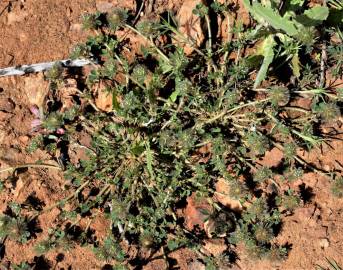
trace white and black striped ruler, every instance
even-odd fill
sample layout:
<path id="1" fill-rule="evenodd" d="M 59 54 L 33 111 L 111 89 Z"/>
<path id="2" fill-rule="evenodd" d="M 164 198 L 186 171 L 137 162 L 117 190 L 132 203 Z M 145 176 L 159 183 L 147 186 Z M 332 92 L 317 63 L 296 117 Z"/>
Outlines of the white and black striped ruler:
<path id="1" fill-rule="evenodd" d="M 90 60 L 82 59 L 77 59 L 73 60 L 69 59 L 64 59 L 66 60 L 61 60 L 57 61 L 40 63 L 29 65 L 23 65 L 11 67 L 0 69 L 0 77 L 18 75 L 22 75 L 30 73 L 40 72 L 48 70 L 52 68 L 55 64 L 59 63 L 64 67 L 81 67 L 90 64 L 91 62 Z"/>

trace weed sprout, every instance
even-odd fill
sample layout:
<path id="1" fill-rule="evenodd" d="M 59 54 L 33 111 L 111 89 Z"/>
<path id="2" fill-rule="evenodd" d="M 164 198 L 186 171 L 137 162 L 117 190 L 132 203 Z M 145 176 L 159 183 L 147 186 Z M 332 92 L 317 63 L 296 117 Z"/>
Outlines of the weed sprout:
<path id="1" fill-rule="evenodd" d="M 61 208 L 60 220 L 70 221 L 75 225 L 86 216 L 91 220 L 99 213 L 104 213 L 110 224 L 107 237 L 93 245 L 93 250 L 99 259 L 107 261 L 115 260 L 125 266 L 129 256 L 124 251 L 124 243 L 151 250 L 172 250 L 185 246 L 200 250 L 202 243 L 199 230 L 188 230 L 182 220 L 182 206 L 193 193 L 199 201 L 207 201 L 215 211 L 205 214 L 207 225 L 211 224 L 211 236 L 224 238 L 230 244 L 244 243 L 249 253 L 258 258 L 283 259 L 287 253 L 286 249 L 275 244 L 275 226 L 279 225 L 284 215 L 291 214 L 301 202 L 299 196 L 291 191 L 276 194 L 276 205 L 270 204 L 270 195 L 264 188 L 270 182 L 279 185 L 300 178 L 306 168 L 330 176 L 328 172 L 317 169 L 298 156 L 298 149 L 316 147 L 326 138 L 314 128 L 322 121 L 334 121 L 340 115 L 339 100 L 342 91 L 320 88 L 314 84 L 321 78 L 314 70 L 320 69 L 320 62 L 313 60 L 309 66 L 301 61 L 315 55 L 315 43 L 320 41 L 321 34 L 316 28 L 326 20 L 328 10 L 325 6 L 305 11 L 291 12 L 286 16 L 282 16 L 270 6 L 258 2 L 243 0 L 244 4 L 256 21 L 256 30 L 247 29 L 238 21 L 232 29 L 232 41 L 223 43 L 212 35 L 212 13 L 224 17 L 227 7 L 216 2 L 209 6 L 202 4 L 197 6 L 194 13 L 202 18 L 207 28 L 206 46 L 196 46 L 171 23 L 171 14 L 168 20 L 140 21 L 135 28 L 128 11 L 116 9 L 107 13 L 87 14 L 83 16 L 84 28 L 92 30 L 93 35 L 73 50 L 73 57 L 84 57 L 94 61 L 91 70 L 82 81 L 83 89 L 75 94 L 79 104 L 66 111 L 53 107 L 45 111 L 44 118 L 36 115 L 34 127 L 43 129 L 32 141 L 28 149 L 31 153 L 40 147 L 53 153 L 62 145 L 68 147 L 77 145 L 88 150 L 88 157 L 76 163 L 69 160 L 64 172 L 70 194 L 52 206 Z M 70 249 L 75 241 L 63 228 L 64 224 L 58 224 L 45 239 L 36 245 L 37 254 L 43 254 L 55 248 Z M 24 220 L 18 214 L 15 218 L 3 215 L 1 219 L 1 236 L 24 240 L 29 238 Z M 217 179 L 226 179 L 229 188 L 228 198 L 239 200 L 243 206 L 238 214 L 217 202 L 215 196 Z M 272 167 L 261 165 L 259 161 L 274 146 L 285 154 L 280 165 L 286 169 L 282 172 Z M 100 87 L 109 94 L 111 109 L 104 112 L 97 104 L 95 86 Z M 57 65 L 46 75 L 58 93 L 64 74 Z M 125 37 L 133 33 L 142 39 L 142 52 L 128 58 L 128 53 L 135 53 Z M 292 105 L 303 98 L 304 93 L 313 97 L 311 111 Z M 342 198 L 343 179 L 332 182 L 332 194 Z M 294 79 L 291 84 L 285 81 L 279 69 L 291 69 Z M 193 53 L 187 56 L 180 42 L 171 42 L 175 37 L 193 48 Z M 91 142 L 86 146 L 79 143 L 81 132 L 89 135 Z M 252 55 L 245 55 L 247 47 L 261 47 Z M 208 256 L 208 265 L 217 266 L 219 261 Z M 99 190 L 96 195 L 87 195 L 87 190 Z M 340 52 L 330 48 L 330 58 Z M 65 205 L 72 205 L 72 209 L 66 210 Z"/>

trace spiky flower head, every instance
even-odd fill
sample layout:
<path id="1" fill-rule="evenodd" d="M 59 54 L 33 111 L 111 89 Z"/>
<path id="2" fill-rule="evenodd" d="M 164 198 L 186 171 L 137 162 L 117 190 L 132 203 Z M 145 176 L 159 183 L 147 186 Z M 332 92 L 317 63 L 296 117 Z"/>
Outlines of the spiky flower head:
<path id="1" fill-rule="evenodd" d="M 126 21 L 128 18 L 128 14 L 126 10 L 122 9 L 116 9 L 106 15 L 107 22 L 111 30 L 115 30 L 119 27 L 126 23 Z"/>
<path id="2" fill-rule="evenodd" d="M 321 118 L 325 121 L 329 121 L 335 119 L 340 116 L 340 110 L 336 103 L 332 102 L 327 103 L 323 102 L 317 106 L 315 110 L 320 114 Z"/>
<path id="3" fill-rule="evenodd" d="M 268 94 L 271 100 L 271 103 L 275 106 L 285 106 L 290 100 L 290 94 L 289 90 L 285 87 L 274 87 L 269 90 Z"/>
<path id="4" fill-rule="evenodd" d="M 155 243 L 153 235 L 149 232 L 144 232 L 140 235 L 139 240 L 140 242 L 143 247 L 147 248 L 151 248 L 154 244 Z"/>
<path id="5" fill-rule="evenodd" d="M 253 226 L 253 231 L 255 239 L 260 243 L 267 243 L 272 240 L 272 239 L 274 236 L 272 229 L 268 225 L 264 224 L 260 224 L 258 223 Z"/>
<path id="6" fill-rule="evenodd" d="M 284 153 L 285 159 L 290 161 L 293 160 L 296 155 L 296 153 L 297 147 L 295 143 L 288 143 L 284 145 Z"/>
<path id="7" fill-rule="evenodd" d="M 249 132 L 246 136 L 246 141 L 245 139 L 247 146 L 251 149 L 251 153 L 254 155 L 263 155 L 269 148 L 269 143 L 267 137 L 266 137 L 263 135 L 256 132 Z"/>
<path id="8" fill-rule="evenodd" d="M 282 206 L 285 209 L 289 211 L 293 211 L 294 210 L 299 206 L 300 202 L 300 198 L 296 195 L 289 191 L 288 193 L 282 196 L 278 196 L 276 199 L 276 202 L 278 206 Z"/>

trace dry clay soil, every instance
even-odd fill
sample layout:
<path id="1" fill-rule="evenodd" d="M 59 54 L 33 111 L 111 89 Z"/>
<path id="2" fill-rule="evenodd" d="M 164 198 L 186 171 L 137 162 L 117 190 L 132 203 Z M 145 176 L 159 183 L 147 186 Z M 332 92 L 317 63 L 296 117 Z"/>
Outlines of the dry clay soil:
<path id="1" fill-rule="evenodd" d="M 9 66 L 55 60 L 67 58 L 73 45 L 85 39 L 86 35 L 81 29 L 80 16 L 84 13 L 119 6 L 133 10 L 137 9 L 135 0 L 114 1 L 76 0 L 7 0 L 0 2 L 0 68 Z M 326 265 L 325 258 L 333 259 L 343 266 L 343 199 L 336 199 L 331 196 L 329 180 L 313 173 L 309 173 L 289 187 L 301 191 L 308 199 L 292 215 L 285 217 L 281 231 L 277 238 L 278 243 L 290 245 L 291 249 L 288 257 L 285 261 L 273 263 L 265 260 L 259 261 L 252 260 L 238 248 L 239 258 L 233 269 L 314 269 L 317 264 Z M 0 78 L 0 169 L 19 164 L 34 162 L 38 160 L 50 161 L 51 157 L 48 153 L 38 151 L 31 155 L 26 153 L 25 148 L 28 144 L 32 135 L 30 127 L 30 123 L 34 117 L 30 112 L 30 108 L 36 99 L 48 91 L 47 85 L 40 73 L 26 76 Z M 95 258 L 91 250 L 77 246 L 57 259 L 58 251 L 52 251 L 43 257 L 36 256 L 32 247 L 47 236 L 47 229 L 55 224 L 55 219 L 60 211 L 56 209 L 39 216 L 39 224 L 43 231 L 26 245 L 21 245 L 11 241 L 6 241 L 6 250 L 0 266 L 3 270 L 9 262 L 18 264 L 23 261 L 36 262 L 36 269 L 101 269 L 106 265 Z M 0 194 L 0 213 L 5 210 L 9 202 L 14 201 L 21 203 L 25 202 L 28 196 L 33 195 L 46 205 L 50 205 L 64 197 L 66 193 L 63 189 L 63 178 L 60 172 L 49 170 L 38 170 L 30 169 L 20 175 L 13 191 Z M 336 141 L 303 157 L 307 160 L 328 169 L 341 169 L 339 164 L 343 164 L 343 142 Z M 195 255 L 185 250 L 180 250 L 170 255 L 177 260 L 177 269 L 203 269 L 190 264 Z M 187 1 L 180 0 L 156 0 L 152 8 L 156 15 L 168 9 L 178 11 Z M 105 236 L 108 223 L 100 216 L 91 223 L 90 227 L 95 230 L 98 238 Z M 281 157 L 280 153 L 274 149 L 268 153 L 265 162 L 269 164 L 277 164 Z M 208 252 L 217 255 L 221 248 L 221 241 L 209 241 L 207 245 Z M 157 259 L 142 267 L 145 269 L 164 269 L 164 261 Z"/>

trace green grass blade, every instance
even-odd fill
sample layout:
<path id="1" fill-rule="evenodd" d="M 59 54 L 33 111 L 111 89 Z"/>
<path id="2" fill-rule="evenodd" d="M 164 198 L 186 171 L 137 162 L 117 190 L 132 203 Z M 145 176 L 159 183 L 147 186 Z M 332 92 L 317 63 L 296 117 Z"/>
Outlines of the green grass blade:
<path id="1" fill-rule="evenodd" d="M 260 84 L 265 78 L 267 74 L 268 70 L 268 69 L 274 58 L 274 47 L 276 43 L 275 42 L 274 37 L 273 35 L 269 35 L 265 40 L 263 44 L 263 53 L 264 59 L 261 67 L 258 73 L 255 81 L 254 88 L 257 88 Z"/>

